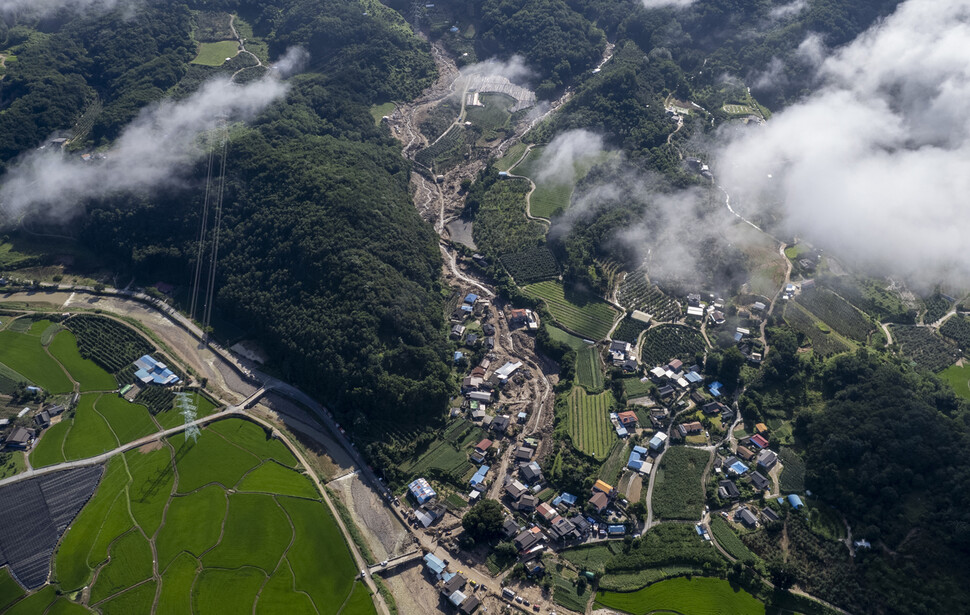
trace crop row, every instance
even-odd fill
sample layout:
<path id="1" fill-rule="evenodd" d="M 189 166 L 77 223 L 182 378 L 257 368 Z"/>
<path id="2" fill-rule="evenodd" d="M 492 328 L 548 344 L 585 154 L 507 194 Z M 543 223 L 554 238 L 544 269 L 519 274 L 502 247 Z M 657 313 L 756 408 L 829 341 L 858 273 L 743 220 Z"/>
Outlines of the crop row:
<path id="1" fill-rule="evenodd" d="M 608 454 L 615 439 L 614 431 L 608 417 L 609 411 L 612 404 L 612 395 L 608 391 L 595 395 L 589 395 L 580 387 L 574 387 L 570 395 L 568 407 L 569 411 L 568 423 L 569 427 L 569 434 L 575 447 L 580 450 L 602 461 Z"/>
<path id="2" fill-rule="evenodd" d="M 618 298 L 620 303 L 627 308 L 642 311 L 651 315 L 655 320 L 662 321 L 673 320 L 679 317 L 681 313 L 680 308 L 676 301 L 666 295 L 655 285 L 649 282 L 641 269 L 627 275 L 619 289 Z"/>
<path id="3" fill-rule="evenodd" d="M 152 352 L 153 346 L 138 334 L 124 325 L 109 319 L 86 315 L 76 315 L 64 321 L 64 325 L 75 334 L 79 350 L 82 357 L 90 359 L 111 373 L 117 373 L 129 365 L 136 359 L 145 354 Z"/>
<path id="4" fill-rule="evenodd" d="M 840 334 L 859 342 L 865 342 L 869 334 L 874 328 L 870 320 L 849 303 L 833 292 L 823 289 L 805 290 L 797 299 L 799 303 Z"/>
<path id="5" fill-rule="evenodd" d="M 810 341 L 813 349 L 819 356 L 828 356 L 848 351 L 849 347 L 836 336 L 819 328 L 818 324 L 806 310 L 796 303 L 789 303 L 786 307 L 784 315 L 785 320 L 796 332 L 801 333 Z"/>
<path id="6" fill-rule="evenodd" d="M 603 388 L 604 380 L 600 362 L 599 351 L 596 346 L 589 346 L 581 349 L 577 353 L 577 366 L 576 370 L 577 378 L 577 383 L 589 391 L 597 391 Z"/>
<path id="7" fill-rule="evenodd" d="M 570 293 L 569 298 L 565 296 L 563 286 L 557 282 L 546 281 L 521 288 L 526 295 L 543 300 L 555 320 L 567 329 L 586 338 L 597 340 L 604 338 L 612 326 L 616 313 L 606 302 L 590 294 L 578 293 Z"/>
<path id="8" fill-rule="evenodd" d="M 932 329 L 928 327 L 894 325 L 891 330 L 894 342 L 898 345 L 902 354 L 911 359 L 920 366 L 934 372 L 940 371 L 951 365 L 959 358 L 960 354 L 955 346 L 945 340 Z"/>
<path id="9" fill-rule="evenodd" d="M 685 362 L 692 362 L 696 354 L 704 351 L 706 347 L 704 340 L 700 333 L 687 327 L 679 325 L 665 325 L 645 331 L 642 345 L 641 356 L 642 363 L 648 366 L 665 364 L 675 357 Z"/>
<path id="10" fill-rule="evenodd" d="M 528 284 L 558 277 L 559 273 L 559 266 L 552 252 L 546 246 L 540 246 L 526 251 L 503 255 L 500 260 L 512 278 L 520 285 Z"/>

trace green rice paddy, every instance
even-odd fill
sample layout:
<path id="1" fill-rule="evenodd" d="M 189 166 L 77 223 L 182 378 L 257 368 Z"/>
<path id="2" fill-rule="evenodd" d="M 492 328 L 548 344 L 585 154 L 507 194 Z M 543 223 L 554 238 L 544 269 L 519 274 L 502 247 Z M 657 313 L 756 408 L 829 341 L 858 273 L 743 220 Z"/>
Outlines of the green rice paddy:
<path id="1" fill-rule="evenodd" d="M 522 291 L 528 296 L 543 300 L 555 320 L 565 329 L 584 338 L 595 340 L 604 339 L 612 326 L 617 313 L 609 304 L 594 295 L 576 292 L 566 293 L 562 284 L 556 281 L 546 281 L 522 287 Z"/>
<path id="2" fill-rule="evenodd" d="M 369 615 L 376 612 L 367 588 L 356 580 L 357 567 L 335 521 L 310 480 L 299 472 L 297 461 L 284 443 L 268 437 L 262 427 L 240 419 L 229 419 L 206 426 L 197 442 L 186 442 L 181 433 L 159 447 L 143 447 L 113 457 L 97 490 L 63 538 L 54 557 L 52 584 L 24 599 L 8 576 L 0 576 L 0 603 L 17 601 L 9 613 L 60 613 L 87 612 L 87 606 L 105 613 L 147 613 L 226 612 L 352 614 Z M 64 597 L 87 585 L 90 591 L 72 597 L 84 600 L 83 606 Z M 153 578 L 152 550 L 157 554 L 161 588 Z M 81 405 L 91 414 L 97 405 L 89 394 Z"/>
<path id="3" fill-rule="evenodd" d="M 602 591 L 597 593 L 595 606 L 616 609 L 634 615 L 643 615 L 656 612 L 670 612 L 694 615 L 759 615 L 765 613 L 765 606 L 753 596 L 740 588 L 736 589 L 725 580 L 713 578 L 690 578 L 680 577 L 655 583 L 637 591 L 625 593 Z"/>

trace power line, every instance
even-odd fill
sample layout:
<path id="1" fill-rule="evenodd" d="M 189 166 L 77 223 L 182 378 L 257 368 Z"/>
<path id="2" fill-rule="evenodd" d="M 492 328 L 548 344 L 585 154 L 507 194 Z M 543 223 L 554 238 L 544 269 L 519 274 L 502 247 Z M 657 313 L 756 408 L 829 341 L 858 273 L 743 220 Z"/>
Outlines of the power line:
<path id="1" fill-rule="evenodd" d="M 215 286 L 221 223 L 226 175 L 226 169 L 229 140 L 228 135 L 228 125 L 223 123 L 223 141 L 222 156 L 217 197 L 216 202 L 214 225 L 207 294 L 207 300 L 202 328 L 204 332 L 208 330 L 211 322 L 212 307 L 215 302 Z"/>
<path id="2" fill-rule="evenodd" d="M 198 300 L 199 288 L 201 277 L 205 240 L 205 235 L 207 228 L 208 214 L 210 195 L 210 190 L 214 157 L 214 149 L 210 143 L 209 151 L 205 193 L 199 233 L 196 263 L 192 294 L 189 314 L 190 318 L 195 318 Z"/>

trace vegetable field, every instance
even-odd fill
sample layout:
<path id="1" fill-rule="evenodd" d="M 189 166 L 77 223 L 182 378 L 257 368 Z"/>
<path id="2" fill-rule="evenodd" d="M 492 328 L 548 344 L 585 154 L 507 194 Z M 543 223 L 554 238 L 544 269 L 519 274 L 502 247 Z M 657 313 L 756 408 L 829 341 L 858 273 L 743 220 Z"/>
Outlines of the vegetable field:
<path id="1" fill-rule="evenodd" d="M 595 395 L 589 395 L 580 387 L 573 387 L 569 397 L 568 410 L 568 431 L 574 446 L 581 451 L 601 461 L 607 457 L 616 439 L 615 431 L 609 420 L 608 414 L 614 402 L 612 394 L 608 391 Z"/>
<path id="2" fill-rule="evenodd" d="M 649 330 L 645 332 L 641 348 L 641 362 L 647 366 L 662 365 L 674 358 L 678 358 L 688 364 L 692 363 L 696 354 L 705 350 L 706 346 L 703 338 L 699 332 L 687 327 L 679 325 L 664 325 Z"/>
<path id="3" fill-rule="evenodd" d="M 649 282 L 643 270 L 637 270 L 628 274 L 620 286 L 618 293 L 618 300 L 620 304 L 628 309 L 639 310 L 651 315 L 654 320 L 662 321 L 673 320 L 680 316 L 681 310 L 676 301 L 666 295 L 655 285 Z"/>
<path id="4" fill-rule="evenodd" d="M 596 392 L 602 390 L 604 384 L 603 369 L 602 371 L 600 352 L 596 346 L 588 346 L 577 351 L 577 361 L 576 372 L 578 384 L 590 392 Z"/>
<path id="5" fill-rule="evenodd" d="M 526 251 L 503 255 L 500 260 L 503 266 L 519 285 L 523 285 L 555 278 L 559 276 L 559 266 L 552 252 L 546 246 L 540 246 Z"/>
<path id="6" fill-rule="evenodd" d="M 911 359 L 923 368 L 936 372 L 941 371 L 956 362 L 960 355 L 955 345 L 946 341 L 932 329 L 928 327 L 893 325 L 891 331 L 894 342 L 898 345 L 902 354 Z"/>
<path id="7" fill-rule="evenodd" d="M 840 334 L 853 340 L 864 343 L 868 338 L 869 333 L 875 329 L 873 323 L 854 307 L 835 293 L 825 289 L 811 289 L 802 292 L 795 300 Z"/>
<path id="8" fill-rule="evenodd" d="M 704 505 L 705 495 L 701 482 L 703 471 L 710 458 L 710 454 L 706 451 L 680 446 L 670 448 L 664 453 L 658 473 L 655 479 L 653 499 L 653 509 L 655 514 L 664 519 L 680 519 L 695 520 L 699 519 Z"/>
<path id="9" fill-rule="evenodd" d="M 543 300 L 555 320 L 566 329 L 585 338 L 599 340 L 604 338 L 612 326 L 616 312 L 611 306 L 601 299 L 590 294 L 569 292 L 567 297 L 560 282 L 548 281 L 526 286 L 521 289 L 526 295 Z"/>
<path id="10" fill-rule="evenodd" d="M 809 340 L 814 351 L 821 356 L 829 356 L 848 351 L 850 347 L 837 335 L 828 330 L 820 328 L 819 324 L 812 315 L 796 302 L 789 302 L 785 309 L 784 316 L 785 320 L 795 331 L 803 334 Z"/>
<path id="11" fill-rule="evenodd" d="M 787 447 L 783 447 L 778 451 L 779 459 L 783 466 L 782 472 L 780 476 L 780 490 L 784 493 L 798 493 L 804 491 L 805 487 L 805 464 L 801 457 L 793 450 Z"/>
<path id="12" fill-rule="evenodd" d="M 206 427 L 197 444 L 179 434 L 159 450 L 132 450 L 111 458 L 97 491 L 69 528 L 55 552 L 52 589 L 69 594 L 87 585 L 90 591 L 83 601 L 105 613 L 171 613 L 198 612 L 264 612 L 264 607 L 286 605 L 295 612 L 335 613 L 345 602 L 344 613 L 376 613 L 366 592 L 361 594 L 355 576 L 356 566 L 332 515 L 311 480 L 300 473 L 290 451 L 278 440 L 269 440 L 260 426 L 234 418 Z M 221 441 L 234 455 L 213 457 L 203 449 Z M 161 587 L 157 598 L 152 562 L 153 553 L 157 553 Z M 250 488 L 260 493 L 239 493 Z"/>
<path id="13" fill-rule="evenodd" d="M 76 337 L 81 357 L 90 359 L 110 373 L 115 374 L 129 367 L 132 362 L 141 356 L 152 352 L 155 348 L 138 333 L 126 326 L 110 319 L 87 315 L 77 315 L 68 319 L 63 323 Z"/>
<path id="14" fill-rule="evenodd" d="M 690 578 L 678 577 L 653 584 L 635 592 L 625 593 L 599 591 L 596 597 L 595 606 L 615 609 L 635 615 L 666 612 L 679 613 L 694 615 L 763 615 L 766 607 L 753 596 L 744 590 L 736 591 L 728 581 L 722 579 L 707 577 Z"/>

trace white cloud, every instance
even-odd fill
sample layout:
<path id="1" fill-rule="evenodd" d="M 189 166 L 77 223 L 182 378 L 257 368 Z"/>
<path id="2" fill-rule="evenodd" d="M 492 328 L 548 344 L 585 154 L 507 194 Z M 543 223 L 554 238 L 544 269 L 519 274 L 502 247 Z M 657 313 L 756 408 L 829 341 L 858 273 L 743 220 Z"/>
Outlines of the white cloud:
<path id="1" fill-rule="evenodd" d="M 69 219 L 85 200 L 129 193 L 140 194 L 177 182 L 179 177 L 203 153 L 200 135 L 215 128 L 221 119 L 248 120 L 286 93 L 287 86 L 277 78 L 268 77 L 245 85 L 235 85 L 225 78 L 210 80 L 195 94 L 180 102 L 167 100 L 145 109 L 122 133 L 103 161 L 84 162 L 79 157 L 65 155 L 58 151 L 38 150 L 27 155 L 6 173 L 0 186 L 0 208 L 7 219 L 16 219 L 26 213 L 42 213 L 55 219 Z"/>
<path id="2" fill-rule="evenodd" d="M 52 13 L 68 11 L 72 12 L 99 11 L 108 11 L 118 7 L 133 7 L 143 0 L 0 0 L 0 14 L 33 18 L 44 16 Z"/>
<path id="3" fill-rule="evenodd" d="M 603 150 L 603 140 L 601 136 L 585 130 L 571 130 L 556 136 L 543 150 L 538 162 L 538 170 L 535 180 L 541 182 L 570 183 L 576 180 L 579 165 L 599 155 Z"/>
<path id="4" fill-rule="evenodd" d="M 808 6 L 808 0 L 793 0 L 792 2 L 774 7 L 769 12 L 770 19 L 775 20 L 782 20 L 796 15 L 804 11 Z"/>
<path id="5" fill-rule="evenodd" d="M 641 0 L 646 8 L 684 8 L 689 6 L 697 0 Z"/>
<path id="6" fill-rule="evenodd" d="M 815 95 L 777 114 L 764 128 L 746 131 L 720 150 L 715 167 L 720 182 L 750 209 L 771 198 L 775 207 L 780 200 L 787 230 L 824 244 L 855 261 L 888 272 L 926 278 L 970 277 L 970 213 L 967 208 L 970 191 L 970 72 L 970 0 L 906 0 L 896 12 L 821 63 L 822 87 Z"/>

